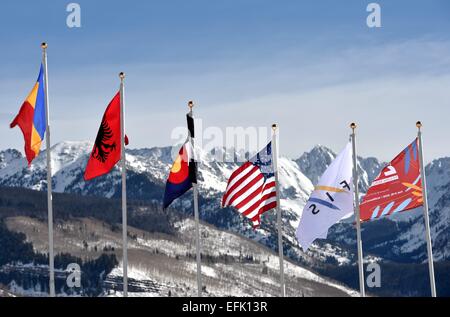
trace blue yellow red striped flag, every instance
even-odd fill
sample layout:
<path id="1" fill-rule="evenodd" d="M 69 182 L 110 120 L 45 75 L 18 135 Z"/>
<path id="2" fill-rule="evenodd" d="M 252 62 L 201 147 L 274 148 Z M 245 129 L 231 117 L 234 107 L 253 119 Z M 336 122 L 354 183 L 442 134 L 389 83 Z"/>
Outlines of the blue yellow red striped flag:
<path id="1" fill-rule="evenodd" d="M 44 84 L 44 80 L 43 78 L 44 74 L 43 65 L 41 64 L 39 75 L 37 81 L 32 90 L 21 107 L 19 112 L 10 125 L 11 129 L 18 125 L 22 131 L 25 143 L 25 153 L 29 165 L 32 161 L 36 156 L 37 157 L 40 151 L 41 144 L 44 138 L 46 127 L 45 99 Z"/>

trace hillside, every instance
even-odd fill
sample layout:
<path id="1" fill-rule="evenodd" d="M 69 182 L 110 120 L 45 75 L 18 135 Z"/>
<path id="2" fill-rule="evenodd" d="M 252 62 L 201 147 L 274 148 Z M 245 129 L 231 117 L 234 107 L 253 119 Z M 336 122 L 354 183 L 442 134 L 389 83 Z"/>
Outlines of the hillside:
<path id="1" fill-rule="evenodd" d="M 186 219 L 174 224 L 177 232 L 173 235 L 153 233 L 129 227 L 129 249 L 130 291 L 132 296 L 196 296 L 196 274 L 194 224 L 192 220 Z M 202 270 L 205 296 L 278 296 L 279 292 L 278 257 L 270 250 L 254 242 L 231 233 L 218 230 L 204 223 L 201 227 L 203 266 Z M 90 218 L 81 218 L 60 223 L 55 229 L 55 253 L 65 252 L 87 259 L 93 259 L 106 250 L 113 250 L 106 253 L 114 253 L 119 260 L 119 266 L 108 275 L 105 282 L 106 295 L 119 296 L 121 288 L 121 254 L 121 231 L 111 231 L 111 227 L 100 221 Z M 357 293 L 291 263 L 286 264 L 287 291 L 290 296 L 349 296 Z M 39 252 L 46 252 L 46 224 L 37 220 L 26 217 L 13 217 L 6 220 L 8 229 L 26 234 L 28 241 L 33 241 L 35 250 Z"/>
<path id="2" fill-rule="evenodd" d="M 135 225 L 128 227 L 129 245 L 130 290 L 133 296 L 188 296 L 196 294 L 194 225 L 192 220 L 175 212 L 162 213 L 159 208 L 142 202 L 129 201 L 129 222 Z M 120 263 L 104 279 L 101 288 L 102 296 L 119 296 L 122 287 L 121 274 L 122 241 L 120 219 L 120 201 L 113 199 L 86 197 L 70 194 L 54 194 L 55 225 L 55 254 L 69 254 L 86 262 L 95 261 L 103 255 L 114 255 Z M 201 227 L 203 268 L 204 270 L 205 296 L 279 296 L 278 274 L 278 257 L 273 251 L 254 241 L 227 231 L 220 230 L 210 225 L 203 223 Z M 43 284 L 47 275 L 45 258 L 41 259 L 38 255 L 48 253 L 48 236 L 44 193 L 20 188 L 0 188 L 0 219 L 12 233 L 24 234 L 28 244 L 25 248 L 28 255 L 17 254 L 16 260 L 0 267 L 0 279 L 5 273 L 19 275 L 21 280 L 34 279 L 38 276 Z M 355 295 L 353 291 L 290 262 L 286 263 L 287 289 L 292 296 L 342 296 Z M 41 287 L 31 281 L 25 288 L 18 279 L 11 288 L 19 295 L 43 295 Z M 58 270 L 59 283 L 63 283 L 66 275 L 63 270 Z M 37 255 L 30 254 L 29 244 Z M 13 238 L 19 241 L 20 236 Z M 25 259 L 37 264 L 28 263 Z"/>
<path id="3" fill-rule="evenodd" d="M 284 251 L 286 256 L 294 262 L 355 287 L 357 280 L 357 274 L 342 275 L 347 270 L 353 271 L 356 259 L 356 235 L 351 218 L 331 228 L 328 239 L 317 241 L 306 254 L 300 249 L 295 237 L 295 230 L 301 217 L 303 207 L 319 177 L 337 154 L 323 146 L 317 146 L 295 159 L 281 157 L 280 162 L 280 177 Z M 160 209 L 165 180 L 173 159 L 174 147 L 135 149 L 127 150 L 128 173 L 127 178 L 128 197 L 132 203 L 129 208 L 131 215 L 136 215 L 131 225 L 143 230 L 158 230 L 170 234 L 170 224 L 192 216 L 192 200 L 189 193 L 174 203 L 170 212 L 164 213 Z M 263 216 L 261 229 L 253 230 L 250 223 L 233 210 L 220 208 L 220 201 L 229 176 L 238 165 L 235 161 L 225 162 L 218 158 L 238 158 L 238 153 L 217 149 L 208 153 L 199 150 L 200 217 L 203 221 L 225 231 L 229 231 L 252 240 L 276 252 L 278 247 L 275 214 L 270 211 Z M 411 270 L 427 261 L 425 244 L 422 211 L 416 210 L 384 219 L 363 224 L 362 230 L 365 261 L 393 265 L 399 264 L 399 270 L 404 270 L 401 265 L 411 265 Z M 82 175 L 91 147 L 89 142 L 62 142 L 52 147 L 53 156 L 53 187 L 57 192 L 79 194 L 84 196 L 78 203 L 63 210 L 64 220 L 73 217 L 85 217 L 85 210 L 101 197 L 112 198 L 111 202 L 120 197 L 120 176 L 117 168 L 111 173 L 92 182 L 84 182 Z M 435 260 L 444 263 L 450 260 L 449 230 L 450 218 L 450 158 L 440 158 L 427 165 L 430 207 L 430 216 Z M 42 190 L 46 190 L 45 173 L 45 152 L 41 153 L 29 169 L 21 153 L 12 149 L 0 152 L 0 185 Z M 358 160 L 358 170 L 361 176 L 360 187 L 364 193 L 385 164 L 374 158 L 360 158 Z M 112 213 L 105 214 L 98 208 L 102 203 L 96 207 L 96 214 L 100 220 L 120 222 L 120 204 L 111 203 Z M 426 287 L 417 286 L 415 295 L 428 295 Z M 40 204 L 42 211 L 41 220 L 45 218 L 45 199 Z M 383 292 L 398 295 L 394 288 Z M 22 208 L 20 215 L 28 216 L 31 212 L 25 213 Z M 24 204 L 19 198 L 16 205 Z M 336 265 L 340 271 L 333 270 Z"/>

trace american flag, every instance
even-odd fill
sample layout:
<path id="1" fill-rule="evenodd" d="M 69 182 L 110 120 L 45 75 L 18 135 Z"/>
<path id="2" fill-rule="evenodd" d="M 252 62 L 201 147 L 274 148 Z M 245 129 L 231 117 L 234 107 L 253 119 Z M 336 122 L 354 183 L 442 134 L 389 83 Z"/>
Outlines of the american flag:
<path id="1" fill-rule="evenodd" d="M 228 182 L 227 188 L 222 200 L 222 207 L 227 207 L 231 206 L 236 208 L 242 215 L 248 218 L 252 221 L 254 227 L 260 226 L 260 216 L 267 211 L 276 208 L 277 204 L 276 193 L 276 185 L 274 172 L 274 168 L 272 160 L 272 146 L 270 142 L 267 146 L 254 157 L 233 172 Z"/>

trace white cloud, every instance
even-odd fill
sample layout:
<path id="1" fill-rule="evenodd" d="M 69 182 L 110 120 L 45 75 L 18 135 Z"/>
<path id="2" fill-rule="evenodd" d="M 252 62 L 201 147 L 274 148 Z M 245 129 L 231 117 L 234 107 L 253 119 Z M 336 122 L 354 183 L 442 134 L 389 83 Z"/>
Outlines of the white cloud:
<path id="1" fill-rule="evenodd" d="M 221 60 L 166 64 L 129 64 L 121 68 L 127 71 L 127 130 L 133 147 L 145 147 L 170 144 L 171 128 L 185 125 L 186 102 L 191 98 L 197 102 L 196 114 L 202 118 L 205 125 L 218 126 L 265 126 L 277 121 L 280 125 L 282 150 L 286 155 L 297 156 L 317 143 L 327 145 L 338 151 L 346 141 L 349 132 L 348 125 L 353 120 L 359 124 L 358 137 L 360 154 L 390 159 L 413 139 L 416 133 L 414 122 L 419 119 L 424 122 L 424 132 L 427 159 L 450 154 L 449 138 L 450 128 L 446 121 L 450 114 L 450 42 L 427 38 L 391 43 L 373 43 L 365 47 L 327 48 L 324 44 L 272 54 L 262 54 L 254 59 L 243 57 L 237 52 Z M 56 64 L 51 78 L 52 132 L 54 141 L 94 138 L 103 111 L 118 86 L 116 67 L 104 65 L 94 69 L 59 69 Z M 8 113 L 17 111 L 25 95 L 18 96 L 18 92 L 26 93 L 25 84 L 31 86 L 32 80 L 20 78 L 10 81 L 3 78 L 0 83 L 1 102 L 8 105 Z M 22 148 L 22 141 L 18 131 L 10 131 L 6 124 L 2 124 L 0 131 L 5 137 L 0 142 L 0 148 L 11 147 Z"/>

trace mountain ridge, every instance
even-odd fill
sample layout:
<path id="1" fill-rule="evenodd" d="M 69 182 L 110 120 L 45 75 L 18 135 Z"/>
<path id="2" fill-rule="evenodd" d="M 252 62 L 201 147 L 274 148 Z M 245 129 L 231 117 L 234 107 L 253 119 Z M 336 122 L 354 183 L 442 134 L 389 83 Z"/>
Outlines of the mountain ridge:
<path id="1" fill-rule="evenodd" d="M 307 253 L 301 252 L 295 237 L 295 231 L 305 204 L 321 174 L 329 165 L 336 154 L 325 146 L 316 146 L 310 152 L 306 152 L 297 159 L 280 157 L 279 166 L 284 248 L 285 255 L 295 261 L 313 268 L 317 266 L 317 261 L 324 263 L 332 259 L 340 265 L 350 265 L 356 263 L 355 232 L 350 219 L 332 227 L 326 240 L 317 241 Z M 277 236 L 276 217 L 272 211 L 263 215 L 261 228 L 255 231 L 249 222 L 230 209 L 221 209 L 220 200 L 226 187 L 228 177 L 240 165 L 232 162 L 216 162 L 213 158 L 214 153 L 200 152 L 199 177 L 200 199 L 200 215 L 202 220 L 219 228 L 232 231 L 254 240 L 276 251 L 277 247 Z M 420 209 L 363 225 L 363 247 L 366 261 L 395 261 L 411 263 L 427 261 L 422 215 Z M 63 142 L 52 146 L 52 161 L 55 165 L 52 180 L 55 192 L 64 192 L 113 198 L 120 198 L 120 177 L 118 167 L 111 173 L 88 183 L 84 182 L 82 175 L 92 147 L 90 142 Z M 155 147 L 127 150 L 127 185 L 129 198 L 160 203 L 163 194 L 165 181 L 172 162 L 172 155 L 179 150 L 172 147 Z M 450 158 L 445 157 L 434 160 L 426 166 L 429 187 L 430 205 L 430 217 L 436 260 L 445 261 L 450 259 L 450 248 L 446 242 L 450 236 L 447 228 L 450 224 Z M 26 167 L 26 162 L 17 150 L 8 149 L 0 152 L 0 185 L 29 188 L 39 190 L 46 190 L 45 157 L 45 150 L 36 160 L 31 168 Z M 363 193 L 385 164 L 377 159 L 358 157 L 358 168 L 361 176 L 359 185 Z M 181 214 L 189 215 L 193 212 L 191 198 L 188 194 L 174 202 L 172 208 Z"/>

